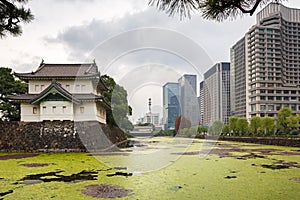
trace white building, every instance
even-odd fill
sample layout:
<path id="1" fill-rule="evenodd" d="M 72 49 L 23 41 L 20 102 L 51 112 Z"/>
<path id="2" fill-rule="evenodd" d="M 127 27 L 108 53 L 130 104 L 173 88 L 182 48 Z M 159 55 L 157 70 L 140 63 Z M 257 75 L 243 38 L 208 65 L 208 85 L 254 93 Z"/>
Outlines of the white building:
<path id="1" fill-rule="evenodd" d="M 158 126 L 160 125 L 159 118 L 159 113 L 152 113 L 148 112 L 150 113 L 146 113 L 146 115 L 140 119 L 141 123 L 149 123 L 155 125 L 153 126 Z"/>
<path id="2" fill-rule="evenodd" d="M 108 89 L 101 79 L 96 63 L 82 64 L 46 64 L 42 62 L 38 69 L 34 72 L 28 73 L 15 73 L 15 76 L 28 83 L 28 94 L 19 95 L 9 97 L 13 100 L 20 103 L 21 107 L 21 121 L 28 122 L 36 122 L 48 120 L 52 121 L 55 120 L 86 121 L 98 121 L 106 125 L 106 109 L 110 109 L 109 104 L 105 102 L 101 92 L 108 90 Z"/>
<path id="3" fill-rule="evenodd" d="M 233 114 L 240 117 L 251 118 L 255 116 L 266 117 L 264 116 L 276 117 L 280 109 L 284 107 L 289 107 L 295 114 L 300 112 L 300 55 L 299 51 L 300 45 L 300 9 L 286 7 L 279 3 L 270 3 L 259 12 L 256 17 L 257 23 L 249 29 L 245 36 L 232 47 L 231 53 L 232 71 L 233 95 Z"/>

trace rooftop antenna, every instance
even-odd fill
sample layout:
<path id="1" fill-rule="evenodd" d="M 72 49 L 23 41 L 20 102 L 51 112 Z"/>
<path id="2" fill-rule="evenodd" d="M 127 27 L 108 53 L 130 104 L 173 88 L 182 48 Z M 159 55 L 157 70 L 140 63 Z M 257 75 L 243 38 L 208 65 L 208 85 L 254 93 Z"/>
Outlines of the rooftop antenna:
<path id="1" fill-rule="evenodd" d="M 151 98 L 147 99 L 149 100 L 148 107 L 149 105 L 149 113 L 151 113 Z"/>

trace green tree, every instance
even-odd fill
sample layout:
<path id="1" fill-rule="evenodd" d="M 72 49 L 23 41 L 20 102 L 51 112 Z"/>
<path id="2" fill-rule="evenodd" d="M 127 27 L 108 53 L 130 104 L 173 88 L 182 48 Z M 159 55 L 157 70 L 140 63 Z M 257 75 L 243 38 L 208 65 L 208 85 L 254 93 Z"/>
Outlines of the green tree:
<path id="1" fill-rule="evenodd" d="M 26 93 L 27 91 L 27 84 L 19 80 L 18 80 L 13 76 L 12 71 L 10 68 L 0 68 L 0 112 L 2 115 L 1 119 L 4 120 L 16 121 L 20 120 L 20 104 L 9 100 L 9 95 L 22 94 Z"/>
<path id="2" fill-rule="evenodd" d="M 271 0 L 149 0 L 149 5 L 157 7 L 160 10 L 164 11 L 171 16 L 176 15 L 174 14 L 179 14 L 181 19 L 187 17 L 191 18 L 191 12 L 202 13 L 202 17 L 215 20 L 220 21 L 224 20 L 228 18 L 233 18 L 239 15 L 245 14 L 249 14 L 252 16 L 259 5 L 268 3 L 273 1 Z M 275 1 L 280 3 L 280 0 Z"/>
<path id="3" fill-rule="evenodd" d="M 275 125 L 274 118 L 267 116 L 263 118 L 262 117 L 261 128 L 263 131 L 264 129 L 264 134 L 267 135 L 269 135 L 273 133 Z"/>
<path id="4" fill-rule="evenodd" d="M 197 131 L 199 134 L 204 133 L 205 133 L 209 130 L 205 127 L 203 126 L 198 126 Z"/>
<path id="5" fill-rule="evenodd" d="M 22 30 L 20 24 L 21 22 L 26 23 L 28 23 L 34 19 L 30 9 L 26 9 L 24 6 L 25 3 L 27 3 L 27 0 L 0 0 L 0 38 L 2 38 L 8 34 L 8 33 L 14 35 L 12 36 L 17 36 L 22 34 Z"/>
<path id="6" fill-rule="evenodd" d="M 132 108 L 128 105 L 127 96 L 127 91 L 121 86 L 117 84 L 116 83 L 113 78 L 112 78 L 107 75 L 102 75 L 101 78 L 105 84 L 109 87 L 109 91 L 105 91 L 104 90 L 103 95 L 106 101 L 110 103 L 112 107 L 112 110 L 108 110 L 107 113 L 107 123 L 111 126 L 118 126 L 126 130 L 130 130 L 134 129 L 132 124 L 129 120 L 127 115 L 130 115 L 132 112 Z"/>
<path id="7" fill-rule="evenodd" d="M 287 125 L 289 129 L 291 134 L 298 134 L 299 132 L 299 128 L 300 116 L 299 114 L 297 115 L 292 115 L 288 117 L 287 118 Z"/>
<path id="8" fill-rule="evenodd" d="M 229 118 L 229 123 L 230 133 L 231 131 L 233 135 L 236 135 L 238 133 L 237 122 L 239 118 L 235 116 L 233 116 Z"/>
<path id="9" fill-rule="evenodd" d="M 237 123 L 237 128 L 239 135 L 240 135 L 242 136 L 247 134 L 248 130 L 249 124 L 246 118 L 238 118 Z"/>
<path id="10" fill-rule="evenodd" d="M 219 136 L 222 132 L 222 131 L 224 124 L 221 120 L 219 120 L 215 121 L 209 128 L 208 131 L 208 135 L 217 136 Z"/>
<path id="11" fill-rule="evenodd" d="M 284 107 L 280 109 L 277 116 L 277 127 L 281 133 L 283 133 L 288 134 L 289 132 L 288 119 L 291 115 L 292 117 L 292 111 L 291 109 L 287 107 Z"/>
<path id="12" fill-rule="evenodd" d="M 222 135 L 227 136 L 225 135 L 230 135 L 230 129 L 229 125 L 225 125 L 222 130 Z"/>
<path id="13" fill-rule="evenodd" d="M 258 135 L 259 127 L 260 129 L 262 121 L 260 117 L 256 116 L 255 116 L 251 118 L 250 121 L 249 129 L 252 134 L 257 135 Z"/>

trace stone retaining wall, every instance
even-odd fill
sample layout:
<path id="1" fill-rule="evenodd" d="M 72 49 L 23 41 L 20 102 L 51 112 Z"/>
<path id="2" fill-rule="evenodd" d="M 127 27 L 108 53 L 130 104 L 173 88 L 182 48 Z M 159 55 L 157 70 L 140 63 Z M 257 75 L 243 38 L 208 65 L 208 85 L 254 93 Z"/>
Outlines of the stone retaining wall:
<path id="1" fill-rule="evenodd" d="M 282 138 L 264 137 L 235 137 L 221 136 L 217 139 L 221 140 L 230 141 L 242 142 L 269 145 L 287 146 L 292 147 L 300 147 L 300 138 Z"/>
<path id="2" fill-rule="evenodd" d="M 108 150 L 116 146 L 116 144 L 122 144 L 127 138 L 125 133 L 120 129 L 116 127 L 111 128 L 104 124 L 95 121 L 87 122 L 56 121 L 34 122 L 4 122 L 0 121 L 0 150 L 3 151 L 89 151 Z"/>

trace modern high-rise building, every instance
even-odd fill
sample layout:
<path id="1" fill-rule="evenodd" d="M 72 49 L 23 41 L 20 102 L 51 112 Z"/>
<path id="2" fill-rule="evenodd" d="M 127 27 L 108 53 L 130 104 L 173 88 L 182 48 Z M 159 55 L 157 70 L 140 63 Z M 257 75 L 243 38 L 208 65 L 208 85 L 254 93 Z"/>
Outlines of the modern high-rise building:
<path id="1" fill-rule="evenodd" d="M 175 127 L 175 123 L 176 117 L 180 115 L 180 106 L 179 87 L 179 83 L 175 83 L 167 82 L 163 87 L 163 122 L 165 125 L 165 129 L 167 130 L 174 129 Z"/>
<path id="2" fill-rule="evenodd" d="M 238 107 L 239 102 L 246 101 L 246 117 L 250 118 L 254 116 L 268 116 L 275 117 L 279 110 L 283 107 L 288 107 L 292 109 L 295 114 L 300 112 L 300 19 L 300 9 L 289 8 L 277 3 L 270 3 L 257 14 L 257 22 L 246 34 L 244 39 L 240 40 L 236 45 L 232 47 L 231 56 L 233 64 L 232 66 L 235 79 L 234 82 L 235 91 L 234 108 L 234 114 L 239 115 L 240 111 L 244 111 L 244 107 Z M 246 74 L 243 79 L 243 66 L 244 64 Z M 245 48 L 243 48 L 243 40 L 245 41 Z M 244 92 L 246 95 L 243 100 Z M 240 94 L 241 99 L 237 98 Z"/>
<path id="3" fill-rule="evenodd" d="M 231 97 L 231 115 L 233 115 L 239 117 L 246 117 L 246 77 L 245 56 L 245 37 L 244 37 L 238 41 L 231 49 L 230 54 L 231 54 L 230 73 L 230 85 L 231 89 L 230 93 Z"/>
<path id="4" fill-rule="evenodd" d="M 198 103 L 196 86 L 197 80 L 197 76 L 195 75 L 185 74 L 178 80 L 179 86 L 180 87 L 179 91 L 181 106 L 181 114 L 191 122 L 192 126 L 195 126 L 199 124 L 199 108 Z"/>
<path id="5" fill-rule="evenodd" d="M 199 124 L 202 125 L 203 125 L 204 113 L 204 81 L 202 81 L 201 83 L 200 81 L 199 87 L 200 85 L 199 90 L 199 95 L 198 100 L 200 115 Z"/>
<path id="6" fill-rule="evenodd" d="M 231 113 L 230 104 L 230 63 L 222 62 L 216 64 L 205 73 L 204 73 L 203 96 L 203 106 L 204 110 L 203 125 L 211 125 L 214 121 L 220 120 L 224 122 L 224 123 L 228 123 L 229 118 Z"/>

